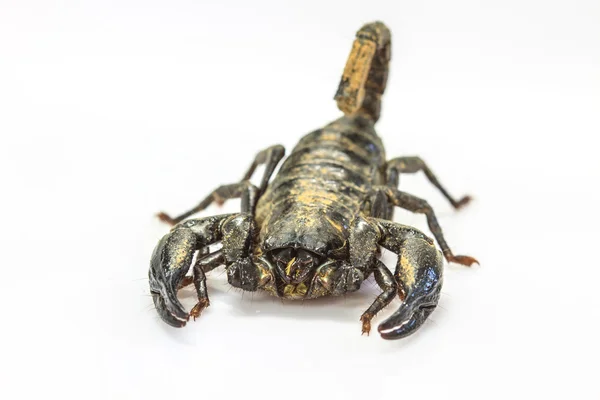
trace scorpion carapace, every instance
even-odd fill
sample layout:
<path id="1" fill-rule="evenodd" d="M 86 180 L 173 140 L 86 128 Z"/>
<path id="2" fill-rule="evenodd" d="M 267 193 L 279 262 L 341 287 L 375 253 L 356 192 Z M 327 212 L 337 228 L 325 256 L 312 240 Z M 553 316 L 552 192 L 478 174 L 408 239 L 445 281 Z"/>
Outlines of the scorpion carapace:
<path id="1" fill-rule="evenodd" d="M 418 329 L 437 305 L 442 283 L 443 259 L 469 266 L 477 261 L 471 257 L 454 255 L 445 240 L 433 210 L 426 201 L 398 190 L 399 174 L 422 172 L 456 209 L 468 203 L 469 196 L 455 201 L 420 157 L 402 157 L 386 161 L 384 147 L 374 128 L 380 114 L 381 97 L 385 89 L 390 58 L 390 32 L 383 23 L 375 22 L 364 26 L 358 31 L 335 98 L 344 116 L 302 138 L 271 181 L 271 176 L 284 155 L 284 147 L 276 145 L 259 152 L 241 182 L 218 187 L 194 208 L 174 219 L 160 212 L 160 219 L 175 226 L 159 243 L 153 253 L 149 272 L 150 290 L 160 317 L 174 327 L 183 327 L 191 316 L 195 319 L 209 304 L 205 273 L 224 264 L 229 284 L 247 291 L 265 290 L 281 298 L 302 299 L 339 295 L 358 290 L 365 279 L 372 275 L 382 292 L 361 316 L 362 332 L 369 334 L 372 318 L 398 295 L 402 301 L 401 307 L 378 327 L 383 338 L 396 339 L 409 335 Z M 414 228 L 392 222 L 394 207 L 400 207 L 426 216 L 429 227 L 442 250 L 437 250 L 432 239 Z M 241 198 L 241 212 L 198 219 L 185 219 L 214 203 L 220 204 L 232 198 Z M 188 314 L 177 298 L 178 289 L 191 284 L 195 286 L 198 302 Z M 379 259 L 383 247 L 399 255 L 394 273 Z M 266 166 L 258 188 L 249 181 L 258 165 Z M 209 246 L 221 242 L 221 248 L 211 252 Z"/>

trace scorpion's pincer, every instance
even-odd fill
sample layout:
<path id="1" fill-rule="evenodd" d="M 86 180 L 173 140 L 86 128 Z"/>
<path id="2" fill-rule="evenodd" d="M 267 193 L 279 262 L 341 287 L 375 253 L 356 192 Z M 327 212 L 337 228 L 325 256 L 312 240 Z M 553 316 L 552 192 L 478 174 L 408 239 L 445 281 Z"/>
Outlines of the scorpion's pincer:
<path id="1" fill-rule="evenodd" d="M 155 306 L 161 318 L 170 325 L 176 327 L 184 327 L 189 319 L 189 315 L 177 298 L 177 292 L 191 264 L 196 246 L 196 236 L 188 229 L 179 229 L 175 228 L 172 232 L 164 237 L 158 244 L 153 253 L 150 266 L 149 277 L 150 289 Z"/>
<path id="2" fill-rule="evenodd" d="M 378 330 L 384 339 L 400 339 L 410 335 L 418 329 L 435 309 L 439 299 L 441 286 L 439 283 L 430 295 L 422 295 L 422 293 L 414 292 L 409 295 L 397 311 L 390 317 L 378 326 Z M 432 282 L 435 286 L 435 281 Z"/>
<path id="3" fill-rule="evenodd" d="M 386 320 L 379 325 L 378 329 L 383 339 L 400 339 L 412 334 L 421 327 L 429 316 L 436 308 L 439 300 L 443 281 L 443 263 L 441 253 L 424 243 L 410 248 L 405 248 L 400 257 L 400 275 L 398 276 L 404 297 L 403 302 L 399 309 Z"/>

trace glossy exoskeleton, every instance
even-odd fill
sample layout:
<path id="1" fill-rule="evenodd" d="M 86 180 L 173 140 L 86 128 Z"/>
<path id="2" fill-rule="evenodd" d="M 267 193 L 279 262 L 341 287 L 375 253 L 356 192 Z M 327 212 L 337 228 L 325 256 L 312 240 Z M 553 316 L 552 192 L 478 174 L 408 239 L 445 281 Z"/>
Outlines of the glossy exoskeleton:
<path id="1" fill-rule="evenodd" d="M 382 292 L 360 317 L 363 333 L 369 333 L 372 318 L 398 295 L 402 301 L 401 307 L 377 327 L 384 339 L 402 338 L 416 331 L 437 306 L 442 285 L 443 259 L 469 266 L 477 261 L 471 257 L 454 255 L 445 240 L 433 210 L 426 201 L 398 190 L 399 174 L 422 171 L 456 209 L 470 202 L 468 196 L 455 200 L 442 186 L 420 157 L 404 157 L 386 160 L 383 144 L 373 127 L 380 116 L 381 97 L 386 85 L 391 42 L 390 33 L 385 24 L 374 22 L 364 26 L 358 31 L 335 98 L 344 116 L 302 138 L 271 182 L 271 176 L 284 155 L 284 148 L 278 144 L 259 152 L 241 182 L 219 187 L 193 209 L 175 218 L 160 212 L 160 219 L 175 226 L 160 241 L 154 251 L 149 272 L 150 288 L 157 311 L 165 322 L 176 327 L 185 326 L 190 316 L 196 318 L 209 304 L 205 273 L 220 266 L 225 266 L 228 280 L 232 286 L 248 291 L 263 290 L 286 299 L 308 299 L 323 296 L 335 296 L 358 290 L 371 273 Z M 432 239 L 415 228 L 392 222 L 394 206 L 426 215 L 429 227 L 441 249 L 437 250 Z M 241 213 L 185 220 L 215 202 L 220 204 L 232 198 L 241 198 Z M 194 283 L 199 301 L 188 314 L 177 298 L 178 289 Z M 398 255 L 397 264 L 393 273 L 380 261 L 381 247 Z M 259 188 L 249 182 L 258 165 L 265 165 L 265 170 Z M 221 242 L 222 247 L 211 253 L 208 246 Z"/>

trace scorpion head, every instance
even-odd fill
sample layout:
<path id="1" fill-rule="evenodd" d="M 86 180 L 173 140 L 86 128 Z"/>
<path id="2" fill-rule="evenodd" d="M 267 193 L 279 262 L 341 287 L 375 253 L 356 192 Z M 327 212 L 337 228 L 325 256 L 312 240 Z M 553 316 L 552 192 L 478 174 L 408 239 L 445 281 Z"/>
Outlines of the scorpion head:
<path id="1" fill-rule="evenodd" d="M 279 249 L 272 252 L 272 259 L 280 278 L 287 284 L 299 284 L 305 281 L 311 276 L 315 269 L 320 263 L 320 257 L 316 254 L 303 249 L 286 248 L 282 249 Z"/>
<path id="2" fill-rule="evenodd" d="M 358 290 L 364 278 L 364 274 L 343 261 L 333 259 L 305 249 L 289 247 L 269 251 L 267 259 L 262 260 L 268 262 L 273 273 L 277 295 L 287 298 L 313 298 L 328 295 L 338 295 L 350 291 Z"/>

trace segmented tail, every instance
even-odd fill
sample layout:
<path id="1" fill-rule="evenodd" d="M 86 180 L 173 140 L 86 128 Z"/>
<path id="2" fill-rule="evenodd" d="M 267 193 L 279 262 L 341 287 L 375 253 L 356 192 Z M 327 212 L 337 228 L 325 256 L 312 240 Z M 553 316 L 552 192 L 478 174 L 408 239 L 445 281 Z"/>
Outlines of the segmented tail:
<path id="1" fill-rule="evenodd" d="M 373 22 L 363 26 L 357 33 L 336 94 L 334 98 L 337 102 L 338 108 L 347 115 L 360 112 L 369 116 L 375 121 L 379 120 L 381 103 L 381 98 L 386 86 L 389 62 L 391 58 L 391 35 L 389 30 L 382 22 Z"/>

